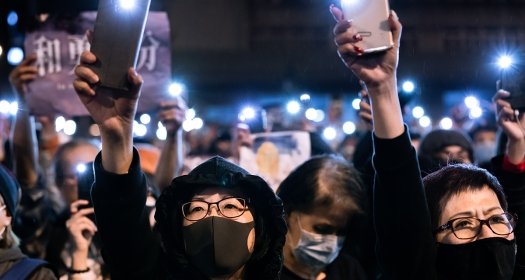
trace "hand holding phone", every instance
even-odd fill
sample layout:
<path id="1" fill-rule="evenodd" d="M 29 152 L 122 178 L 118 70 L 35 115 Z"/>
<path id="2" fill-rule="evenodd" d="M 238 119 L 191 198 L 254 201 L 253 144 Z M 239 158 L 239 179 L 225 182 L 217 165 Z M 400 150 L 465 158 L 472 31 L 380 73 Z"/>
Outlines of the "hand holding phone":
<path id="1" fill-rule="evenodd" d="M 97 58 L 97 62 L 89 67 L 100 77 L 101 86 L 129 91 L 128 72 L 129 67 L 135 68 L 137 63 L 150 4 L 151 0 L 99 0 L 98 12 L 91 47 L 91 51 Z"/>
<path id="2" fill-rule="evenodd" d="M 500 80 L 498 84 L 498 89 L 504 89 L 510 93 L 510 97 L 503 98 L 511 104 L 512 108 L 521 112 L 525 112 L 525 72 L 513 68 L 509 69 L 502 70 Z"/>
<path id="3" fill-rule="evenodd" d="M 352 20 L 352 26 L 363 39 L 362 41 L 355 43 L 356 46 L 362 48 L 365 53 L 370 53 L 384 51 L 394 46 L 392 33 L 389 26 L 388 19 L 390 12 L 388 0 L 341 0 L 341 5 L 344 16 L 348 20 Z"/>

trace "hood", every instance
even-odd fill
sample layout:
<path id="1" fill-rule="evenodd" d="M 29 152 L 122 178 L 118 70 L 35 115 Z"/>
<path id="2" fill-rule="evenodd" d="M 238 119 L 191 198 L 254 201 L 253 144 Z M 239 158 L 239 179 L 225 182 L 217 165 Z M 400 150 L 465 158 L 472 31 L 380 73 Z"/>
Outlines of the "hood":
<path id="1" fill-rule="evenodd" d="M 255 175 L 251 175 L 245 170 L 219 156 L 210 159 L 193 169 L 189 174 L 175 178 L 169 187 L 164 190 L 157 202 L 155 218 L 157 222 L 157 226 L 161 236 L 163 247 L 170 260 L 181 264 L 184 274 L 194 274 L 196 279 L 199 275 L 189 262 L 185 254 L 182 231 L 182 221 L 181 204 L 191 199 L 194 194 L 207 187 L 218 187 L 228 189 L 236 188 L 244 193 L 250 200 L 249 206 L 254 216 L 256 236 L 256 240 L 254 252 L 246 266 L 245 279 L 278 279 L 282 263 L 282 248 L 284 244 L 287 229 L 284 218 L 284 212 L 282 202 L 263 179 Z"/>

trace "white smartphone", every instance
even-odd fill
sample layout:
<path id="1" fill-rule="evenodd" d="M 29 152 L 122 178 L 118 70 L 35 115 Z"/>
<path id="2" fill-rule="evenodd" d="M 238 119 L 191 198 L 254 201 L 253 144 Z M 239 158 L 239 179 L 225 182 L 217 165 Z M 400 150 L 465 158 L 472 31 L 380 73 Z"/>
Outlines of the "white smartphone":
<path id="1" fill-rule="evenodd" d="M 365 53 L 370 53 L 383 51 L 393 47 L 394 43 L 388 20 L 390 12 L 389 4 L 388 0 L 341 0 L 341 5 L 344 15 L 347 20 L 351 19 L 353 28 L 362 36 L 363 40 L 354 44 L 357 46 L 362 48 Z"/>

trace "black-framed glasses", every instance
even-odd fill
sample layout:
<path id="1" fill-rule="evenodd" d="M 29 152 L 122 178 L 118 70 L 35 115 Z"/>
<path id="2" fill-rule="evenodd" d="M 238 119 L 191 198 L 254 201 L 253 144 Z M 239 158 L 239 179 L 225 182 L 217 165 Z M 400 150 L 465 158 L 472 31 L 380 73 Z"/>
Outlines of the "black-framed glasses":
<path id="1" fill-rule="evenodd" d="M 481 233 L 481 229 L 484 224 L 488 226 L 495 235 L 507 236 L 513 232 L 516 224 L 517 218 L 516 214 L 505 212 L 501 214 L 494 215 L 485 220 L 474 217 L 464 217 L 452 219 L 437 228 L 434 232 L 434 234 L 447 230 L 451 230 L 454 235 L 459 239 L 471 239 L 477 237 Z"/>
<path id="2" fill-rule="evenodd" d="M 192 221 L 196 221 L 200 220 L 204 218 L 209 214 L 211 205 L 216 205 L 219 214 L 227 218 L 235 218 L 241 216 L 248 209 L 247 204 L 247 200 L 243 198 L 233 197 L 227 197 L 212 203 L 201 200 L 193 200 L 189 202 L 182 204 L 182 211 L 183 215 L 187 220 Z"/>

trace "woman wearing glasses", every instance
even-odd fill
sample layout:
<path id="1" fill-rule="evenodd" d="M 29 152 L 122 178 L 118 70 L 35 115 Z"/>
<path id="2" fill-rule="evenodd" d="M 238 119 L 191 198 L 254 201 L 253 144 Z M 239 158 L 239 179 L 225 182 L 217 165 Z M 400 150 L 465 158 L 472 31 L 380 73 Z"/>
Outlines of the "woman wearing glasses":
<path id="1" fill-rule="evenodd" d="M 132 147 L 132 126 L 143 79 L 131 68 L 128 73 L 131 90 L 126 92 L 114 91 L 108 88 L 98 87 L 99 77 L 87 66 L 96 62 L 97 58 L 88 51 L 82 55 L 82 64 L 76 68 L 77 79 L 74 83 L 75 90 L 101 131 L 102 150 L 94 162 L 95 178 L 92 194 L 98 230 L 103 244 L 103 256 L 113 279 L 278 279 L 282 263 L 282 252 L 286 231 L 282 203 L 267 184 L 259 177 L 251 175 L 239 167 L 219 157 L 213 158 L 200 165 L 187 175 L 175 178 L 170 186 L 164 190 L 157 202 L 155 215 L 160 239 L 151 230 L 145 205 L 147 192 L 145 177 L 140 168 L 138 152 Z"/>
<path id="2" fill-rule="evenodd" d="M 395 43 L 393 48 L 381 53 L 365 54 L 359 44 L 365 39 L 354 31 L 351 21 L 344 19 L 339 9 L 332 7 L 332 13 L 337 22 L 334 31 L 338 53 L 348 68 L 367 85 L 372 107 L 374 130 L 374 156 L 373 161 L 376 174 L 374 185 L 374 222 L 377 238 L 377 255 L 384 279 L 441 279 L 445 280 L 466 279 L 525 279 L 525 261 L 523 248 L 525 239 L 523 224 L 517 223 L 515 216 L 508 212 L 514 212 L 520 217 L 525 216 L 525 136 L 522 129 L 525 124 L 525 118 L 520 115 L 517 121 L 509 103 L 502 99 L 508 93 L 500 92 L 495 96 L 499 124 L 509 139 L 506 155 L 493 160 L 495 171 L 508 197 L 507 202 L 497 179 L 484 170 L 468 165 L 450 165 L 422 179 L 415 151 L 411 145 L 407 130 L 403 123 L 397 92 L 396 76 L 401 25 L 393 11 L 388 19 Z"/>

